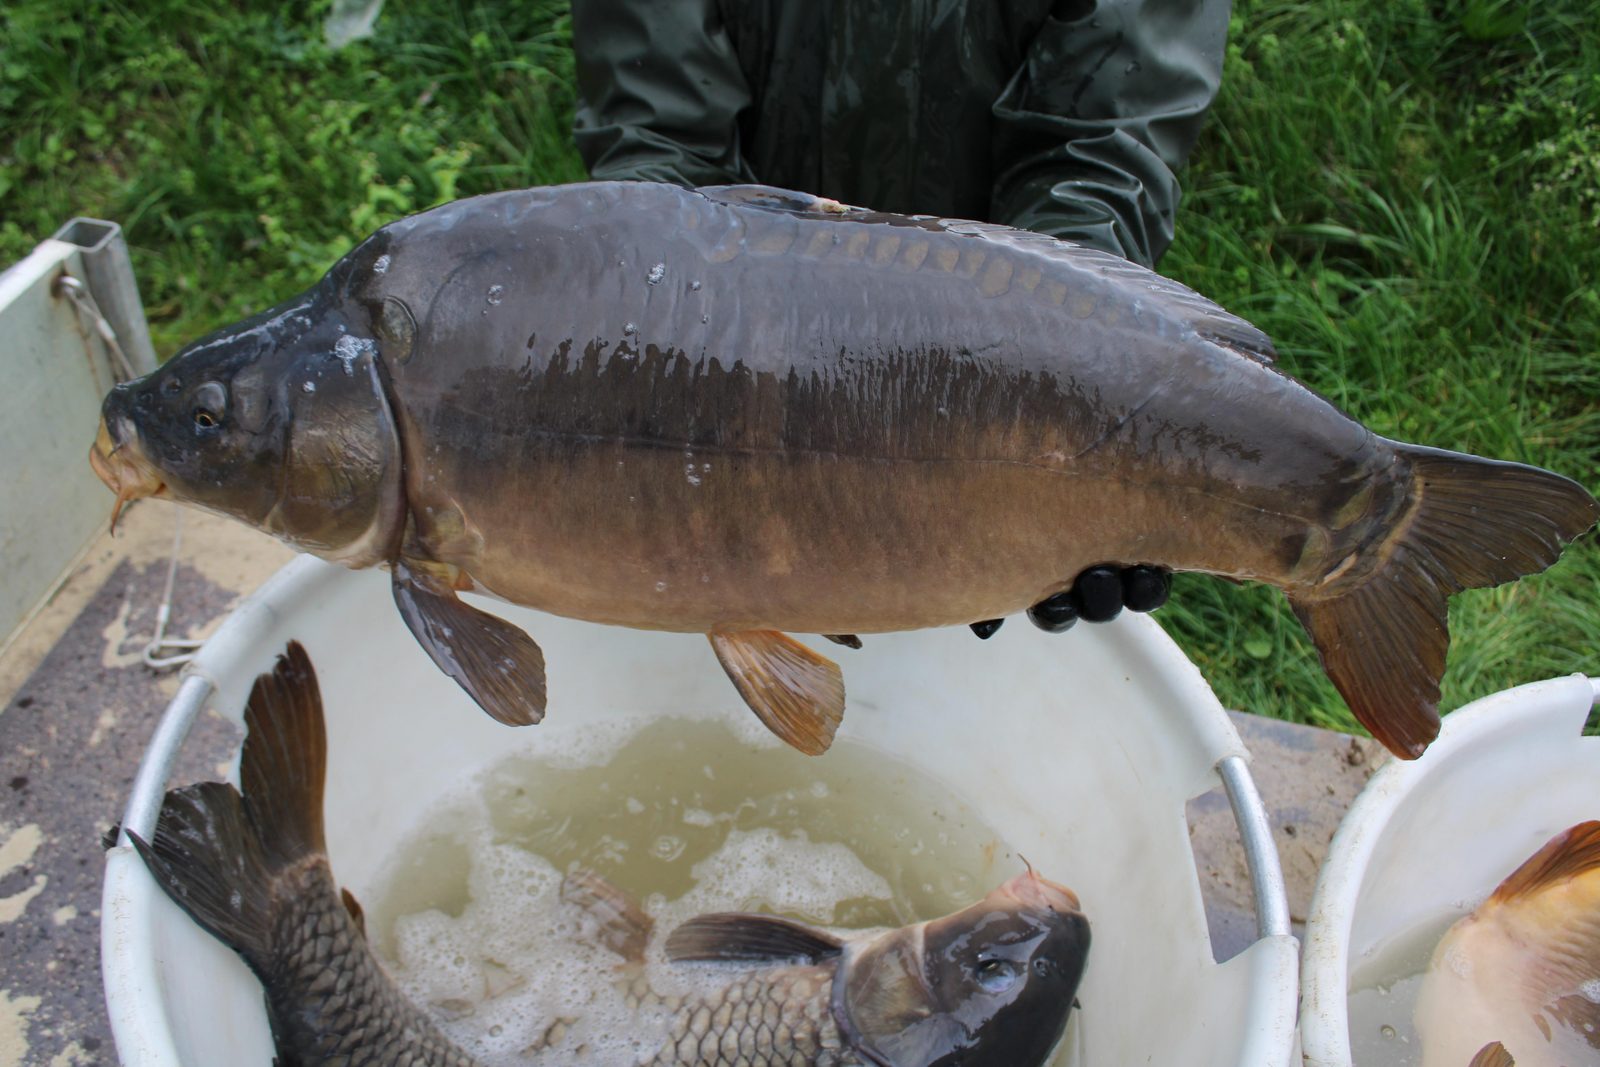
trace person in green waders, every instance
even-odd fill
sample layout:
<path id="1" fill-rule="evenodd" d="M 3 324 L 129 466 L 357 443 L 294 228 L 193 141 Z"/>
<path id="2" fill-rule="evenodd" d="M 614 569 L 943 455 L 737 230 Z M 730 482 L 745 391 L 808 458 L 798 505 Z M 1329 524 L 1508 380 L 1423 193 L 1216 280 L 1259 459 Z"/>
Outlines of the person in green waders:
<path id="1" fill-rule="evenodd" d="M 1091 246 L 1153 268 L 1172 241 L 1180 190 L 1177 178 L 1220 83 L 1231 0 L 573 0 L 573 30 L 579 98 L 574 130 L 577 148 L 595 180 L 648 180 L 695 186 L 759 182 L 880 210 L 988 220 Z M 1030 609 L 1032 621 L 1051 631 L 1067 630 L 1079 617 L 1104 622 L 1124 608 L 1148 611 L 1166 601 L 1171 576 L 1160 568 L 1101 566 L 1084 571 L 1069 590 Z M 999 627 L 995 620 L 972 627 L 983 638 Z"/>

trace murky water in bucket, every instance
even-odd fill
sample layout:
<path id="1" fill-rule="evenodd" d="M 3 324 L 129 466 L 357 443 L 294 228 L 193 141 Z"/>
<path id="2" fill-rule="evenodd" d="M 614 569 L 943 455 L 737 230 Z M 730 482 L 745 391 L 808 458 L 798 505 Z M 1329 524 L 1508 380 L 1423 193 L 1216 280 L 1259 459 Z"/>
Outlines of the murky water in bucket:
<path id="1" fill-rule="evenodd" d="M 1000 835 L 952 788 L 877 750 L 841 739 L 825 758 L 809 759 L 781 747 L 750 743 L 717 722 L 656 720 L 631 735 L 583 754 L 514 756 L 486 771 L 461 795 L 434 811 L 401 845 L 369 908 L 369 925 L 380 951 L 409 996 L 438 1015 L 453 1038 L 490 1065 L 580 1063 L 626 1067 L 660 1046 L 667 1012 L 628 1005 L 621 985 L 630 977 L 619 959 L 595 943 L 592 918 L 559 897 L 562 874 L 578 866 L 594 871 L 643 902 L 656 924 L 646 971 L 652 990 L 678 996 L 728 981 L 726 966 L 665 964 L 659 945 L 676 924 L 711 911 L 763 911 L 835 928 L 895 926 L 948 913 L 970 904 L 1023 867 Z M 1041 872 L 1071 884 L 1071 872 Z"/>
<path id="2" fill-rule="evenodd" d="M 1422 1063 L 1422 1049 L 1413 1021 L 1414 1007 L 1434 951 L 1447 930 L 1464 912 L 1450 912 L 1420 926 L 1408 933 L 1391 939 L 1352 969 L 1348 1002 L 1352 1062 L 1367 1067 L 1416 1067 Z"/>

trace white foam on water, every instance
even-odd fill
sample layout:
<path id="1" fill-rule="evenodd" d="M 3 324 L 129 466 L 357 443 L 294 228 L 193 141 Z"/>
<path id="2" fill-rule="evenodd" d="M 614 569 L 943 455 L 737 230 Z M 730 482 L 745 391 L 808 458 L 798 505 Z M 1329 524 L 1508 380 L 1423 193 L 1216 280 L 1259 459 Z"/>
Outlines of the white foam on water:
<path id="1" fill-rule="evenodd" d="M 498 842 L 487 807 L 474 811 L 457 812 L 469 851 L 468 901 L 458 916 L 434 908 L 396 918 L 391 972 L 408 997 L 434 1014 L 451 1037 L 488 1066 L 585 1062 L 621 1066 L 648 1060 L 668 1037 L 675 1013 L 664 1003 L 629 1004 L 626 987 L 637 971 L 599 945 L 594 917 L 560 898 L 562 874 L 545 859 L 520 846 Z M 656 921 L 644 972 L 651 989 L 662 998 L 706 996 L 742 972 L 739 967 L 668 965 L 661 951 L 665 936 L 681 922 L 707 912 L 758 908 L 832 921 L 838 901 L 850 897 L 890 898 L 890 885 L 841 844 L 810 842 L 802 832 L 787 836 L 766 828 L 731 832 L 725 845 L 693 868 L 696 887 L 675 901 L 653 895 L 646 908 Z"/>
<path id="2" fill-rule="evenodd" d="M 630 884 L 655 924 L 643 971 L 655 998 L 707 996 L 745 972 L 746 964 L 668 964 L 661 949 L 669 932 L 696 915 L 725 911 L 776 913 L 821 927 L 861 929 L 929 918 L 967 904 L 1013 873 L 1018 861 L 948 788 L 868 749 L 842 742 L 824 763 L 748 740 L 722 720 L 597 726 L 571 747 L 503 760 L 436 805 L 395 851 L 395 859 L 367 903 L 373 939 L 403 992 L 487 1067 L 516 1064 L 626 1067 L 649 1060 L 670 1033 L 675 1012 L 659 999 L 630 1004 L 626 986 L 641 972 L 602 946 L 594 916 L 560 898 L 563 873 L 581 866 Z M 911 859 L 902 843 L 906 840 L 929 842 L 928 855 Z"/>

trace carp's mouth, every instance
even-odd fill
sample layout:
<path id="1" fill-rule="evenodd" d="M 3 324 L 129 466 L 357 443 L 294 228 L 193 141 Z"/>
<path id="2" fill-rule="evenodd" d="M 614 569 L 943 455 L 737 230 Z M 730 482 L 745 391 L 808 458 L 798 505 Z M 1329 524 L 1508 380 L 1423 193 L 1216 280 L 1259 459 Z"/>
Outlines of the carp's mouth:
<path id="1" fill-rule="evenodd" d="M 160 496 L 166 493 L 166 484 L 140 454 L 137 445 L 127 440 L 118 442 L 113 435 L 106 419 L 102 417 L 95 441 L 89 453 L 90 464 L 95 473 L 116 495 L 109 527 L 113 533 L 122 510 L 128 502 L 147 496 Z"/>

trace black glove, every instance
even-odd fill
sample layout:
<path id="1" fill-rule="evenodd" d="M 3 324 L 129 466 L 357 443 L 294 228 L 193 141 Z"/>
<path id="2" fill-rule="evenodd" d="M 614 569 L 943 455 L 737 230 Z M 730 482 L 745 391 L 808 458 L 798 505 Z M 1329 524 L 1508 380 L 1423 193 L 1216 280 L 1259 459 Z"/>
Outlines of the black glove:
<path id="1" fill-rule="evenodd" d="M 1027 613 L 1033 624 L 1048 632 L 1059 633 L 1068 630 L 1081 618 L 1091 622 L 1106 622 L 1116 617 L 1124 608 L 1140 612 L 1152 611 L 1166 602 L 1170 593 L 1171 572 L 1165 568 L 1148 565 L 1122 567 L 1099 565 L 1088 568 L 1078 575 L 1070 589 L 1052 596 L 1031 607 Z M 986 639 L 999 629 L 1004 620 L 996 619 L 970 624 L 973 631 L 980 639 Z"/>

